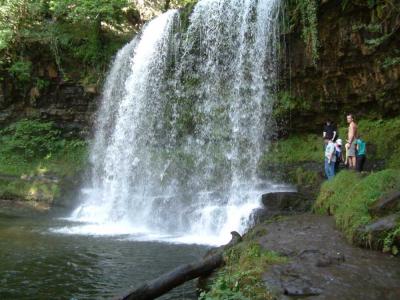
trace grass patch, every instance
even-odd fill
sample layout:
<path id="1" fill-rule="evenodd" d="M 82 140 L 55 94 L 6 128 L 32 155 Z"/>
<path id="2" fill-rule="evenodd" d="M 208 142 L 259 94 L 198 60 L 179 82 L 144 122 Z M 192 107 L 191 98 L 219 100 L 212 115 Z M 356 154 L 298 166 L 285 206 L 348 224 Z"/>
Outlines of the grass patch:
<path id="1" fill-rule="evenodd" d="M 359 241 L 369 245 L 368 236 L 360 236 L 358 229 L 374 221 L 374 217 L 369 214 L 368 208 L 382 196 L 394 190 L 400 190 L 400 170 L 388 169 L 367 176 L 349 171 L 342 171 L 331 181 L 327 181 L 322 185 L 320 193 L 314 206 L 314 210 L 318 213 L 326 213 L 333 214 L 335 218 L 336 224 L 345 234 L 346 238 L 351 242 Z M 395 231 L 400 232 L 400 224 L 394 231 L 385 233 L 383 238 L 386 246 L 392 245 L 396 236 Z"/>
<path id="2" fill-rule="evenodd" d="M 314 134 L 308 134 L 306 135 L 295 135 L 290 137 L 286 139 L 280 140 L 272 143 L 269 151 L 264 154 L 261 160 L 261 163 L 291 163 L 313 161 L 321 161 L 323 158 L 323 142 L 322 138 Z"/>
<path id="3" fill-rule="evenodd" d="M 386 160 L 387 167 L 394 168 L 400 168 L 400 118 L 383 120 L 362 120 L 358 123 L 360 136 L 367 142 L 367 159 L 372 160 Z M 323 151 L 322 128 L 321 130 L 321 136 L 314 134 L 293 135 L 287 138 L 272 143 L 268 151 L 265 152 L 260 162 L 260 169 L 272 163 L 278 163 L 289 164 L 305 162 L 323 162 Z M 347 136 L 347 127 L 339 127 L 339 135 L 344 141 Z"/>
<path id="4" fill-rule="evenodd" d="M 367 152 L 368 157 L 374 159 L 386 159 L 388 166 L 395 167 L 400 167 L 400 161 L 397 154 L 400 154 L 400 118 L 393 118 L 395 119 L 373 121 L 367 120 L 361 120 L 358 124 L 359 128 L 359 132 L 362 138 L 367 142 L 367 148 L 369 143 L 375 146 L 372 153 Z M 343 136 L 345 131 L 344 132 L 342 128 Z"/>
<path id="5" fill-rule="evenodd" d="M 287 259 L 274 252 L 265 250 L 258 243 L 243 242 L 228 250 L 225 254 L 226 265 L 219 271 L 208 292 L 203 291 L 200 296 L 199 300 L 257 300 L 274 299 L 273 295 L 265 287 L 262 280 L 262 275 L 270 264 L 285 263 Z"/>

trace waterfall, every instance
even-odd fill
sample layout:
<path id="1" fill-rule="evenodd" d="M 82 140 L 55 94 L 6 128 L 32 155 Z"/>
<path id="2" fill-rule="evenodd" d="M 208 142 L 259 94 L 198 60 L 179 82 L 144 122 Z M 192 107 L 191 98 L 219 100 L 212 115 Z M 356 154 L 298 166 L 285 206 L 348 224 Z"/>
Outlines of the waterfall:
<path id="1" fill-rule="evenodd" d="M 67 229 L 72 233 L 95 234 L 127 234 L 136 239 L 160 239 L 188 243 L 222 244 L 228 241 L 232 230 L 243 232 L 246 228 L 251 211 L 259 206 L 262 192 L 279 188 L 269 183 L 260 181 L 256 175 L 257 164 L 273 133 L 272 108 L 276 90 L 279 0 L 200 0 L 193 10 L 187 29 L 181 24 L 179 10 L 170 10 L 147 24 L 139 36 L 120 50 L 107 77 L 97 118 L 94 141 L 91 147 L 91 176 L 82 191 L 81 204 L 69 219 L 85 223 Z"/>

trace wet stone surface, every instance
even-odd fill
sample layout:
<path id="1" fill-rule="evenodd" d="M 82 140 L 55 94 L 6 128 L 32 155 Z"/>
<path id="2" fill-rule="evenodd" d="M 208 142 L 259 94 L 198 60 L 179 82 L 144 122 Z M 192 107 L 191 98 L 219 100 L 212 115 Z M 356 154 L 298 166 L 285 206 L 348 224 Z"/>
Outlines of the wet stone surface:
<path id="1" fill-rule="evenodd" d="M 335 227 L 333 218 L 324 216 L 318 216 L 307 214 L 288 217 L 269 224 L 264 225 L 267 233 L 258 239 L 265 248 L 288 256 L 289 263 L 271 266 L 263 276 L 265 283 L 280 299 L 294 299 L 298 298 L 313 299 L 339 299 L 343 300 L 368 299 L 400 299 L 400 259 L 375 251 L 358 248 L 350 245 Z"/>

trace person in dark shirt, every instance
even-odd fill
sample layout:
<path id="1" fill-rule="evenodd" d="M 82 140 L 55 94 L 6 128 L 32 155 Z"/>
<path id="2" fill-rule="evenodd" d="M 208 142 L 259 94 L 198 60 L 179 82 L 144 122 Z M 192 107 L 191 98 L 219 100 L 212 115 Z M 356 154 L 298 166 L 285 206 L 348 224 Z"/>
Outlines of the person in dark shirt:
<path id="1" fill-rule="evenodd" d="M 330 120 L 327 120 L 326 124 L 324 125 L 323 132 L 323 136 L 324 140 L 327 140 L 336 141 L 337 137 L 338 137 L 337 132 L 337 128 L 335 124 Z"/>

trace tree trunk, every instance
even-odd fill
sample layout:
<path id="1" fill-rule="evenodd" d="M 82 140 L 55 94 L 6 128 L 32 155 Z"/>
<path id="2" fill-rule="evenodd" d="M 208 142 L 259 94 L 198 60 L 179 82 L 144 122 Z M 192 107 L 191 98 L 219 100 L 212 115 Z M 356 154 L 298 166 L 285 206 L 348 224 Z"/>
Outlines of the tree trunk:
<path id="1" fill-rule="evenodd" d="M 144 284 L 121 298 L 116 298 L 119 300 L 147 300 L 154 299 L 164 294 L 187 281 L 194 279 L 200 276 L 208 274 L 223 264 L 223 258 L 222 254 L 217 254 L 198 262 L 181 266 L 168 273 L 165 274 L 151 281 Z"/>
<path id="2" fill-rule="evenodd" d="M 198 262 L 184 265 L 178 267 L 172 271 L 144 284 L 136 289 L 119 298 L 115 298 L 115 300 L 149 300 L 154 299 L 164 294 L 187 281 L 194 279 L 201 276 L 207 276 L 214 270 L 224 264 L 223 251 L 233 246 L 242 240 L 240 236 L 237 232 L 232 232 L 232 240 L 225 246 L 219 249 L 213 254 Z"/>

